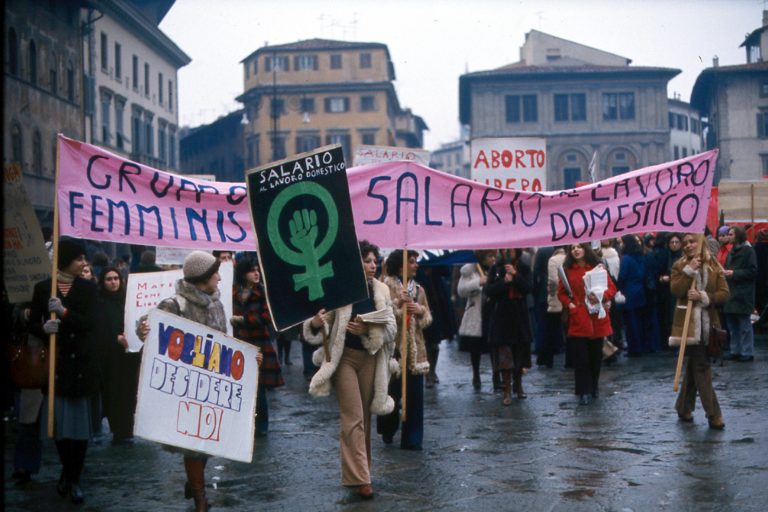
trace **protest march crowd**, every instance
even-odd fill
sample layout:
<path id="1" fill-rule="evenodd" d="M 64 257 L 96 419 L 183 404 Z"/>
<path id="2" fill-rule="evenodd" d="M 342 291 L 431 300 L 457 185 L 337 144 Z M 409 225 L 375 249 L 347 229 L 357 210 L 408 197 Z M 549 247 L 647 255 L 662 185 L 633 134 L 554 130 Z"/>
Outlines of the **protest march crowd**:
<path id="1" fill-rule="evenodd" d="M 282 365 L 290 365 L 291 340 L 299 339 L 310 395 L 324 396 L 334 392 L 339 403 L 341 483 L 362 499 L 373 498 L 371 448 L 373 430 L 386 444 L 393 443 L 399 429 L 402 449 L 421 450 L 430 437 L 424 430 L 424 394 L 439 383 L 438 366 L 440 343 L 456 339 L 460 351 L 467 353 L 467 379 L 479 391 L 488 377 L 502 407 L 527 398 L 524 375 L 535 365 L 552 369 L 556 354 L 564 353 L 565 367 L 573 369 L 575 401 L 586 408 L 600 396 L 600 367 L 621 357 L 636 358 L 661 350 L 678 350 L 684 337 L 687 362 L 675 408 L 680 421 L 692 422 L 697 393 L 711 429 L 726 427 L 712 384 L 711 362 L 714 358 L 748 364 L 754 360 L 754 331 L 765 327 L 768 286 L 768 229 L 760 229 L 750 244 L 743 226 L 721 226 L 714 236 L 660 232 L 554 247 L 459 251 L 461 263 L 419 259 L 419 252 L 396 250 L 383 259 L 378 246 L 360 240 L 360 253 L 368 289 L 368 299 L 330 311 L 321 310 L 294 329 L 275 332 L 259 263 L 254 253 L 194 250 L 185 257 L 174 291 L 168 291 L 156 307 L 224 333 L 230 325 L 235 338 L 259 348 L 255 436 L 269 435 L 268 392 L 283 385 Z M 56 293 L 51 295 L 51 279 L 37 283 L 31 303 L 10 304 L 4 291 L 4 324 L 14 326 L 5 343 L 45 344 L 56 333 L 55 443 L 62 469 L 55 491 L 77 504 L 85 500 L 81 482 L 89 440 L 102 430 L 105 418 L 114 444 L 132 443 L 142 352 L 127 351 L 130 326 L 124 324 L 128 275 L 166 270 L 155 263 L 155 251 L 146 249 L 136 261 L 121 257 L 111 262 L 98 243 L 63 237 L 58 241 Z M 48 412 L 47 386 L 25 387 L 17 382 L 14 392 L 5 394 L 4 409 L 14 409 L 18 424 L 12 474 L 20 486 L 28 483 L 40 469 Z M 187 479 L 182 493 L 201 511 L 209 508 L 205 493 L 205 466 L 210 455 L 193 449 L 163 446 L 182 455 Z M 233 289 L 220 288 L 220 264 L 234 264 Z M 145 340 L 150 328 L 143 320 L 135 328 L 137 337 Z M 232 315 L 227 317 L 221 298 L 232 295 Z M 480 374 L 481 358 L 490 358 L 490 376 Z M 404 380 L 399 362 L 404 349 L 407 353 Z"/>

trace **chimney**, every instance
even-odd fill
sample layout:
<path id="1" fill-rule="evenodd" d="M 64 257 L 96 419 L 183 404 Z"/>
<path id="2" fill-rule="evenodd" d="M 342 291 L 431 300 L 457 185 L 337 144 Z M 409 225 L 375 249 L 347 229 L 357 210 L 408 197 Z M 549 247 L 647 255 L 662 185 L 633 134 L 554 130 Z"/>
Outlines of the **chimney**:
<path id="1" fill-rule="evenodd" d="M 716 54 L 713 58 L 713 67 L 716 68 L 719 66 L 719 58 Z"/>
<path id="2" fill-rule="evenodd" d="M 763 27 L 768 26 L 768 10 L 764 10 L 763 13 Z"/>

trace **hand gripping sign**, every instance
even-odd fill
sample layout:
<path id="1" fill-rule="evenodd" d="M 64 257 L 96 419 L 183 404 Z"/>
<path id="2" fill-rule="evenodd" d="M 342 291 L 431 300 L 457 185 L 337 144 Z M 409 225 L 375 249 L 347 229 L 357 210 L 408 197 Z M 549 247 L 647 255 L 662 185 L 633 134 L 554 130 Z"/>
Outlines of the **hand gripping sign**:
<path id="1" fill-rule="evenodd" d="M 257 348 L 202 325 L 161 310 L 153 309 L 148 316 L 150 331 L 143 350 L 134 432 L 137 436 L 169 445 L 244 462 L 251 462 L 252 456 L 255 405 L 258 379 Z"/>

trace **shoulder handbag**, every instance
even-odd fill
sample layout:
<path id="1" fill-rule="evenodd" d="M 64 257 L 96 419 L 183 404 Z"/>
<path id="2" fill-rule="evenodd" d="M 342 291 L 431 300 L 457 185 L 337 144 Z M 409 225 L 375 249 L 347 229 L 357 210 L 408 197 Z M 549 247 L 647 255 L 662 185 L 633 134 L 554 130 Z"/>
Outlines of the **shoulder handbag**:
<path id="1" fill-rule="evenodd" d="M 724 350 L 728 345 L 729 341 L 729 335 L 727 331 L 723 329 L 715 327 L 710 327 L 709 338 L 707 346 L 707 353 L 710 358 L 717 359 L 721 357 Z"/>
<path id="2" fill-rule="evenodd" d="M 603 343 L 602 350 L 603 360 L 609 359 L 611 357 L 620 349 L 609 340 L 607 338 L 603 338 Z"/>
<path id="3" fill-rule="evenodd" d="M 26 335 L 20 344 L 8 346 L 11 376 L 14 384 L 17 389 L 25 389 L 42 388 L 48 383 L 48 363 L 47 350 L 43 342 L 31 335 Z"/>

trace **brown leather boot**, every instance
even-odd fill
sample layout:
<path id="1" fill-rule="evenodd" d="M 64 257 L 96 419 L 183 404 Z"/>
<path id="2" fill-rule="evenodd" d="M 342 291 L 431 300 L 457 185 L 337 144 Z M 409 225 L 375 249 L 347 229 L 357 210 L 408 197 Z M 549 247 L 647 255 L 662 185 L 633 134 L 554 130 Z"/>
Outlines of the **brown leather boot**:
<path id="1" fill-rule="evenodd" d="M 186 473 L 188 486 L 194 499 L 195 507 L 195 512 L 207 512 L 209 507 L 206 497 L 205 490 L 205 481 L 204 472 L 206 460 L 202 459 L 198 459 L 184 456 L 184 464 Z M 184 487 L 186 492 L 187 486 Z"/>
<path id="2" fill-rule="evenodd" d="M 503 389 L 503 398 L 502 403 L 504 406 L 508 406 L 512 404 L 511 397 L 511 377 L 509 371 L 502 371 Z"/>

